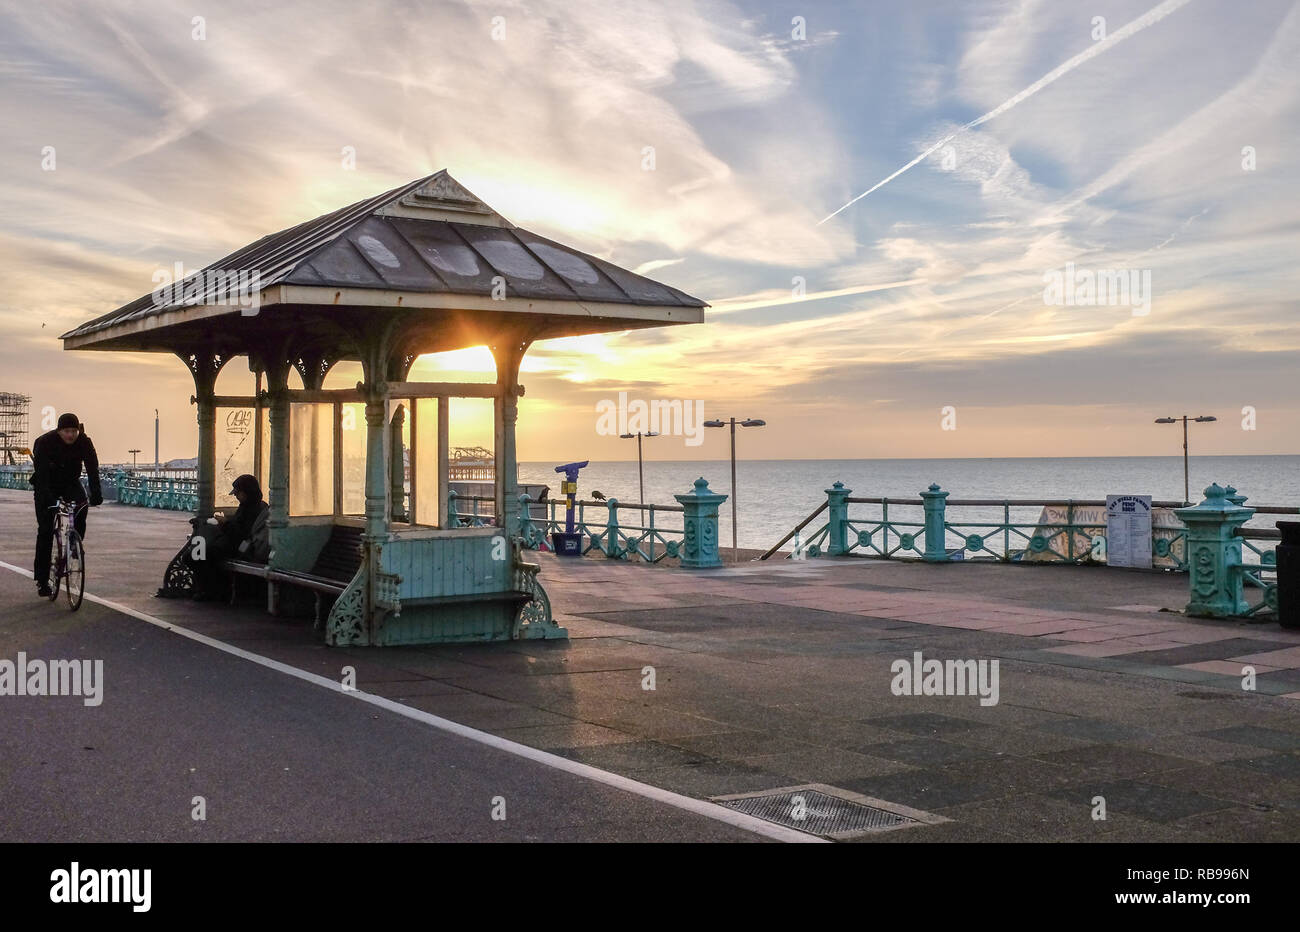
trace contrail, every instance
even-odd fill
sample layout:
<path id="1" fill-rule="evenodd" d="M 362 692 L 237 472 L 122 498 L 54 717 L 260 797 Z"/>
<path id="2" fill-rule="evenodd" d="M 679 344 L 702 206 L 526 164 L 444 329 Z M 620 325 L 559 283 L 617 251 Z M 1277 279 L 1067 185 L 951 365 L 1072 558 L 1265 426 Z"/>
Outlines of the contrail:
<path id="1" fill-rule="evenodd" d="M 783 291 L 776 295 L 756 298 L 752 300 L 736 299 L 734 303 L 725 301 L 713 305 L 709 310 L 710 316 L 725 313 L 801 303 L 829 298 L 854 295 L 905 287 L 924 283 L 925 279 L 916 278 L 908 280 L 866 285 L 858 285 L 840 289 L 809 293 L 804 295 L 792 296 Z"/>
<path id="2" fill-rule="evenodd" d="M 1097 55 L 1158 21 L 1187 4 L 1191 0 L 1166 0 L 1110 35 L 1069 60 L 987 113 L 967 123 L 932 146 L 917 157 L 841 207 L 820 221 L 819 226 L 916 165 L 964 131 L 982 124 L 1000 115 Z"/>

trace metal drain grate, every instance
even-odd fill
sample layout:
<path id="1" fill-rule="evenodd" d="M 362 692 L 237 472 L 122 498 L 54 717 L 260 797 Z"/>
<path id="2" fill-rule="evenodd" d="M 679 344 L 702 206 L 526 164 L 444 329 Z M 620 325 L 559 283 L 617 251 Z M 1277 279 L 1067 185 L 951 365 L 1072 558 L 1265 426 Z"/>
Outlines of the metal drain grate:
<path id="1" fill-rule="evenodd" d="M 810 834 L 838 839 L 918 825 L 949 821 L 941 817 L 900 806 L 896 806 L 824 785 L 808 785 L 734 796 L 714 798 L 719 805 L 771 822 Z"/>

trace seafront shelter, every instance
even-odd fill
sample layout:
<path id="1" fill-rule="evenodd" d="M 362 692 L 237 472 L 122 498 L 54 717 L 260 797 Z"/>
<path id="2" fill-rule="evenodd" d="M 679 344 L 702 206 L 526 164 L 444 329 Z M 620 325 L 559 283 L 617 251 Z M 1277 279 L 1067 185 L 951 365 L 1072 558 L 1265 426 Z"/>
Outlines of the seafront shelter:
<path id="1" fill-rule="evenodd" d="M 168 287 L 161 288 L 61 336 L 66 350 L 175 353 L 193 376 L 198 425 L 198 499 L 196 529 L 216 508 L 218 448 L 225 464 L 231 435 L 253 438 L 247 461 L 268 492 L 271 553 L 266 567 L 235 567 L 267 581 L 269 609 L 278 610 L 282 593 L 312 591 L 328 644 L 378 645 L 561 637 L 535 566 L 521 559 L 516 442 L 521 359 L 541 339 L 702 322 L 704 301 L 511 224 L 442 171 L 257 241 Z M 495 461 L 493 524 L 466 528 L 447 504 L 450 402 L 466 398 L 492 400 Z M 486 345 L 495 361 L 495 383 L 411 382 L 412 364 L 420 355 Z M 250 396 L 217 395 L 216 378 L 236 357 L 244 357 L 257 387 Z M 327 373 L 341 361 L 358 362 L 364 377 L 351 388 L 323 388 Z M 164 588 L 184 589 L 188 574 L 179 553 L 167 570 Z M 295 370 L 303 387 L 290 387 Z"/>

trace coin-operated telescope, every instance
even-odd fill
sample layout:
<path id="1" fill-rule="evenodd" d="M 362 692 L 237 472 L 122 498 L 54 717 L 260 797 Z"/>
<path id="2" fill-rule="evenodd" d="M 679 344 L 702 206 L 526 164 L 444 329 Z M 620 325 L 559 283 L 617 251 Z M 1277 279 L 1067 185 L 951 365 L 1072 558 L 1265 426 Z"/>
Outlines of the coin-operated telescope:
<path id="1" fill-rule="evenodd" d="M 561 491 L 566 501 L 566 513 L 565 532 L 552 532 L 552 544 L 557 556 L 581 557 L 581 533 L 575 533 L 574 511 L 577 489 L 577 481 L 580 470 L 588 465 L 590 461 L 581 461 L 555 467 L 555 472 L 565 474 L 565 480 L 561 484 Z"/>

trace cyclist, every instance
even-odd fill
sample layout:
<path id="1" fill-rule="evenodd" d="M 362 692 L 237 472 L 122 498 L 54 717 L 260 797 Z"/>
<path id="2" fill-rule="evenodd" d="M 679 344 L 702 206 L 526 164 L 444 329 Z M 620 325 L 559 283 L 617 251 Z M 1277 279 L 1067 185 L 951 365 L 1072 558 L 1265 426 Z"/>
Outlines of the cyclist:
<path id="1" fill-rule="evenodd" d="M 61 498 L 80 504 L 88 500 L 80 478 L 84 466 L 90 485 L 89 506 L 97 506 L 103 503 L 97 455 L 93 444 L 75 414 L 63 413 L 58 420 L 56 428 L 38 437 L 32 448 L 34 468 L 30 481 L 33 486 L 38 529 L 34 565 L 34 573 L 39 596 L 49 598 L 49 575 L 53 534 L 54 514 L 51 508 Z M 74 527 L 84 540 L 86 532 L 86 508 L 77 510 Z"/>

